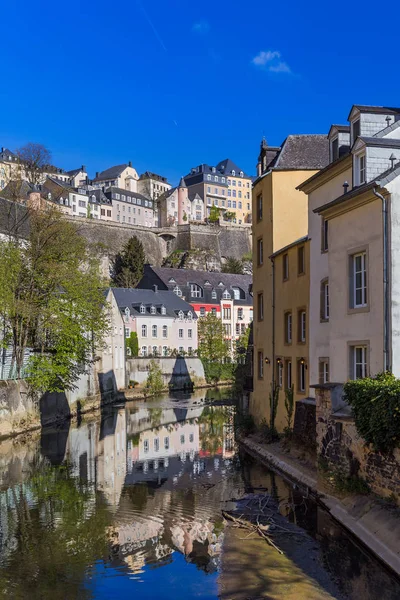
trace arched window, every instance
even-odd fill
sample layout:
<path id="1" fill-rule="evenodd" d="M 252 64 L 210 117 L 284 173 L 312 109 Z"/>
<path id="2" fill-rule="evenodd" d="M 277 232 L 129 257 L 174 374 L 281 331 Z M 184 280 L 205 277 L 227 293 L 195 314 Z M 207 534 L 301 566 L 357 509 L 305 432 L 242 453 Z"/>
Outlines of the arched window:
<path id="1" fill-rule="evenodd" d="M 195 298 L 200 298 L 203 296 L 203 292 L 202 288 L 198 285 L 194 283 L 191 283 L 190 286 L 191 296 Z"/>
<path id="2" fill-rule="evenodd" d="M 91 198 L 93 202 L 96 202 L 96 196 L 94 195 L 92 195 Z"/>
<path id="3" fill-rule="evenodd" d="M 180 297 L 182 296 L 182 292 L 179 287 L 180 286 L 175 286 L 173 290 L 176 295 Z"/>
<path id="4" fill-rule="evenodd" d="M 226 290 L 223 293 L 223 299 L 230 299 L 231 297 L 230 293 Z"/>
<path id="5" fill-rule="evenodd" d="M 161 314 L 164 315 L 166 314 L 166 310 L 165 306 L 162 306 L 161 309 Z"/>
<path id="6" fill-rule="evenodd" d="M 157 325 L 153 325 L 152 328 L 152 337 L 157 337 Z"/>
<path id="7" fill-rule="evenodd" d="M 147 346 L 142 346 L 141 351 L 142 356 L 147 356 Z"/>
<path id="8" fill-rule="evenodd" d="M 193 315 L 191 311 L 188 311 L 187 316 L 187 318 L 190 322 L 192 319 Z"/>
<path id="9" fill-rule="evenodd" d="M 168 336 L 168 329 L 167 325 L 164 325 L 162 328 L 162 333 L 164 338 L 167 338 Z"/>
<path id="10" fill-rule="evenodd" d="M 125 314 L 128 319 L 130 316 L 130 311 L 129 307 L 126 307 L 125 310 Z"/>
<path id="11" fill-rule="evenodd" d="M 151 309 L 150 311 L 152 315 L 156 314 L 156 307 L 153 305 L 152 304 Z"/>
<path id="12" fill-rule="evenodd" d="M 243 177 L 244 174 L 243 171 L 240 171 L 240 177 Z"/>
<path id="13" fill-rule="evenodd" d="M 235 176 L 235 170 L 232 170 L 231 172 L 232 176 Z"/>
<path id="14" fill-rule="evenodd" d="M 212 299 L 217 299 L 217 294 L 216 290 L 212 290 L 212 294 L 211 295 Z"/>
<path id="15" fill-rule="evenodd" d="M 141 314 L 145 314 L 146 313 L 146 309 L 144 305 L 142 304 L 140 307 L 140 312 Z"/>
<path id="16" fill-rule="evenodd" d="M 240 288 L 236 286 L 232 286 L 232 288 L 234 299 L 238 300 L 239 299 L 243 299 L 245 298 L 245 294 L 243 290 Z"/>
<path id="17" fill-rule="evenodd" d="M 184 319 L 184 315 L 183 311 L 179 311 L 178 316 L 179 316 L 179 320 L 182 321 Z"/>
<path id="18" fill-rule="evenodd" d="M 142 337 L 147 337 L 147 325 L 143 324 L 142 327 Z"/>
<path id="19" fill-rule="evenodd" d="M 211 176 L 209 173 L 207 176 L 207 180 L 210 181 L 211 181 Z"/>

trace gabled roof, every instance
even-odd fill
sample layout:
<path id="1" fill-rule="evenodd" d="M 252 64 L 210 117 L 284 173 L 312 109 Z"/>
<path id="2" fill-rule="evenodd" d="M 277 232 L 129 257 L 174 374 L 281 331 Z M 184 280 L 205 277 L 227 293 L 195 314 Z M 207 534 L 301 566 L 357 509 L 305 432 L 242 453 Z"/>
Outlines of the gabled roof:
<path id="1" fill-rule="evenodd" d="M 140 175 L 139 180 L 150 179 L 152 179 L 164 183 L 168 184 L 168 182 L 167 178 L 152 172 L 146 171 L 146 172 Z"/>
<path id="2" fill-rule="evenodd" d="M 298 135 L 290 135 L 285 139 L 280 152 L 273 166 L 274 170 L 315 170 L 323 168 L 329 163 L 329 145 L 327 136 L 323 134 L 302 134 Z"/>
<path id="3" fill-rule="evenodd" d="M 93 181 L 100 181 L 104 180 L 113 179 L 119 177 L 120 175 L 129 165 L 126 163 L 127 164 L 123 164 L 111 167 L 103 171 L 98 174 Z"/>
<path id="4" fill-rule="evenodd" d="M 384 147 L 391 148 L 400 148 L 400 139 L 392 138 L 367 137 L 366 137 L 361 136 L 355 141 L 355 145 L 359 139 L 368 146 Z"/>
<path id="5" fill-rule="evenodd" d="M 197 316 L 191 305 L 171 291 L 156 291 L 148 289 L 128 288 L 110 288 L 120 309 L 123 312 L 127 306 L 132 313 L 138 316 L 140 315 L 140 306 L 143 304 L 146 308 L 146 315 L 150 315 L 151 306 L 154 306 L 158 309 L 156 315 L 161 316 L 161 307 L 164 306 L 166 310 L 166 316 L 176 318 L 180 310 L 186 315 L 191 312 L 195 320 Z"/>
<path id="6" fill-rule="evenodd" d="M 335 129 L 339 132 L 348 133 L 350 133 L 350 126 L 348 125 L 343 125 L 333 124 L 333 126 L 332 124 L 328 133 L 328 138 L 329 138 L 331 134 L 333 129 Z"/>
<path id="7" fill-rule="evenodd" d="M 0 160 L 8 161 L 10 156 L 12 161 L 14 161 L 18 159 L 18 156 L 7 148 L 3 147 L 0 150 Z"/>
<path id="8" fill-rule="evenodd" d="M 400 126 L 400 120 L 398 120 L 383 129 L 375 134 L 374 135 L 373 137 L 382 138 L 389 134 L 391 132 L 399 128 Z"/>
<path id="9" fill-rule="evenodd" d="M 1 196 L 6 199 L 10 200 L 23 199 L 28 199 L 30 192 L 36 191 L 35 186 L 24 180 L 10 180 L 7 184 L 1 191 Z"/>
<path id="10" fill-rule="evenodd" d="M 103 204 L 112 205 L 112 200 L 105 195 L 102 189 L 92 189 L 94 190 L 90 190 L 87 192 L 90 198 L 93 194 L 96 198 L 96 203 L 99 204 Z"/>
<path id="11" fill-rule="evenodd" d="M 66 170 L 66 174 L 72 177 L 73 177 L 82 172 L 86 173 L 86 168 L 82 165 L 81 167 L 73 170 L 67 171 Z"/>

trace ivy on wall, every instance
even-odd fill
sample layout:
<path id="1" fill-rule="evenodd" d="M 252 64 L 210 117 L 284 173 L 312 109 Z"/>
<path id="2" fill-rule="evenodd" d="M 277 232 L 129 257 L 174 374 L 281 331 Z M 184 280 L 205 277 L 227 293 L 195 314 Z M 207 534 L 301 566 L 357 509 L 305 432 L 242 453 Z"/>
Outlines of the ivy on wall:
<path id="1" fill-rule="evenodd" d="M 390 453 L 396 448 L 400 447 L 400 380 L 390 373 L 380 373 L 376 377 L 356 380 L 347 382 L 344 387 L 345 399 L 352 408 L 357 430 L 360 436 L 377 451 Z"/>

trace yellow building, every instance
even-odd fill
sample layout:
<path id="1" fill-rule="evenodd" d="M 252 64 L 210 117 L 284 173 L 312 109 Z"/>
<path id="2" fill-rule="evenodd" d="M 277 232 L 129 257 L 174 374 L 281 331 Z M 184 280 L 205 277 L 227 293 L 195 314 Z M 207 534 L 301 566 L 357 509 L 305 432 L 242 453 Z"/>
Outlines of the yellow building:
<path id="1" fill-rule="evenodd" d="M 253 289 L 255 310 L 254 321 L 254 388 L 250 401 L 250 412 L 258 423 L 264 418 L 269 421 L 269 396 L 273 386 L 282 382 L 276 424 L 278 430 L 282 430 L 285 424 L 284 391 L 289 380 L 293 383 L 296 399 L 307 397 L 308 390 L 308 321 L 307 316 L 309 288 L 308 200 L 297 188 L 301 183 L 328 163 L 328 141 L 326 135 L 290 135 L 280 147 L 270 147 L 263 139 L 258 166 L 258 176 L 253 185 Z"/>

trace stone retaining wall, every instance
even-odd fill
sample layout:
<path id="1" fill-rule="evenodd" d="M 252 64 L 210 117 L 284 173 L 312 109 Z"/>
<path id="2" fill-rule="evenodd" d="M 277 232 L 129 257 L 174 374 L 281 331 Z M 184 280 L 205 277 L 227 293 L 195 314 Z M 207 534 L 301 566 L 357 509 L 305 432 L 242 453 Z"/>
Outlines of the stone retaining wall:
<path id="1" fill-rule="evenodd" d="M 400 449 L 396 449 L 392 455 L 375 452 L 371 447 L 366 445 L 363 439 L 358 434 L 349 408 L 342 403 L 342 407 L 335 411 L 332 410 L 332 406 L 341 395 L 344 386 L 336 384 L 326 384 L 316 387 L 316 415 L 317 449 L 318 456 L 326 460 L 329 467 L 346 476 L 358 476 L 366 481 L 374 493 L 386 497 L 394 494 L 400 501 Z"/>

